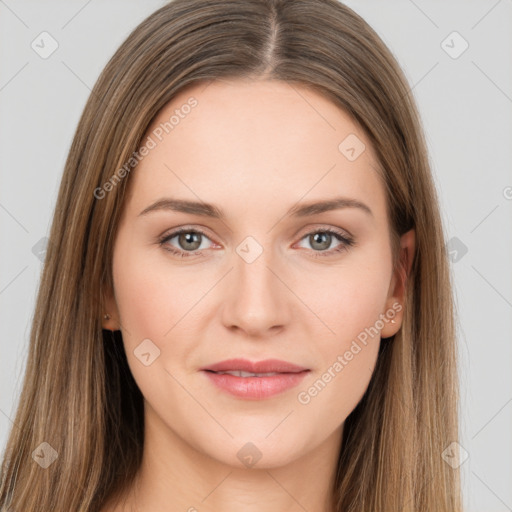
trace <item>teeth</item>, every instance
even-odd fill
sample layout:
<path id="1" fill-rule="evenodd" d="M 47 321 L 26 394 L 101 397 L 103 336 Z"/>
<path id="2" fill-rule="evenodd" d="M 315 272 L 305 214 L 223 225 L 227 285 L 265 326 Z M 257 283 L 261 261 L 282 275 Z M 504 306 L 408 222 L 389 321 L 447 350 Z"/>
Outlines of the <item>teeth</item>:
<path id="1" fill-rule="evenodd" d="M 214 373 L 223 374 L 228 374 L 233 376 L 242 377 L 264 377 L 277 375 L 280 374 L 276 372 L 268 373 L 254 373 L 242 371 L 224 371 L 220 372 L 216 372 Z"/>

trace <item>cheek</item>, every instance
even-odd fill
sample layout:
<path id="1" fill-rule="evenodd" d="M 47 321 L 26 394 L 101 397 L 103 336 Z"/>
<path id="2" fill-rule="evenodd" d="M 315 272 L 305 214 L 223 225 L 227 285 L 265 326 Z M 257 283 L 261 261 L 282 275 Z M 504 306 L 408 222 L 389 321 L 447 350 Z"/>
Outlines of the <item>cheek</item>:
<path id="1" fill-rule="evenodd" d="M 174 364 L 179 365 L 188 349 L 187 337 L 176 335 L 189 319 L 184 317 L 197 301 L 197 293 L 189 286 L 195 286 L 192 279 L 187 289 L 183 278 L 169 272 L 169 267 L 164 268 L 161 257 L 157 258 L 157 250 L 153 251 L 135 249 L 126 241 L 121 240 L 114 253 L 113 266 L 114 285 L 124 344 L 130 370 L 145 398 L 154 403 L 162 401 L 162 389 L 172 387 L 172 378 L 163 370 L 170 367 L 168 356 L 179 354 Z M 170 355 L 169 343 L 172 339 L 172 351 Z"/>
<path id="2" fill-rule="evenodd" d="M 314 375 L 309 380 L 299 391 L 297 398 L 299 415 L 305 420 L 311 422 L 310 427 L 313 431 L 313 435 L 319 439 L 327 433 L 334 431 L 341 426 L 359 403 L 367 390 L 377 361 L 380 340 L 377 338 L 365 345 L 356 341 L 332 352 L 328 358 L 328 363 Z M 316 428 L 318 424 L 322 425 L 321 429 Z"/>
<path id="3" fill-rule="evenodd" d="M 165 295 L 165 288 L 156 280 L 155 271 L 142 265 L 142 261 L 138 262 L 135 254 L 131 254 L 118 260 L 114 259 L 114 284 L 116 292 L 116 297 L 121 323 L 131 342 L 135 343 L 140 339 L 158 337 L 164 328 L 165 318 L 162 307 L 166 302 Z"/>
<path id="4" fill-rule="evenodd" d="M 384 311 L 391 272 L 391 259 L 373 257 L 371 252 L 368 258 L 359 258 L 357 264 L 348 264 L 330 276 L 329 286 L 311 287 L 310 299 L 321 313 L 320 317 L 333 331 L 328 335 L 316 336 L 316 346 L 320 359 L 314 373 L 301 387 L 297 399 L 307 416 L 322 418 L 327 429 L 333 429 L 346 419 L 360 401 L 367 388 L 374 370 L 378 355 L 382 325 L 381 315 Z M 316 284 L 321 285 L 322 281 L 315 280 Z"/>
<path id="5" fill-rule="evenodd" d="M 347 261 L 343 266 L 322 275 L 318 274 L 303 284 L 303 295 L 307 297 L 307 304 L 330 329 L 330 348 L 335 344 L 339 348 L 357 336 L 365 329 L 375 325 L 381 313 L 384 313 L 391 275 L 391 263 L 384 258 L 380 260 L 372 258 L 360 258 L 357 262 Z"/>
<path id="6" fill-rule="evenodd" d="M 318 436 L 326 431 L 332 432 L 342 424 L 359 403 L 367 389 L 374 371 L 380 345 L 380 330 L 375 326 L 380 314 L 381 299 L 373 296 L 370 288 L 365 298 L 360 290 L 359 300 L 350 300 L 346 296 L 338 297 L 338 302 L 332 307 L 339 306 L 337 316 L 334 312 L 330 318 L 330 327 L 335 331 L 335 335 L 318 337 L 317 351 L 320 357 L 313 374 L 298 390 L 297 400 L 302 416 L 312 421 L 311 428 L 319 422 L 323 425 L 322 432 L 318 431 L 313 435 Z"/>
<path id="7" fill-rule="evenodd" d="M 149 252 L 147 248 L 124 250 L 122 240 L 114 257 L 114 284 L 116 292 L 116 299 L 122 324 L 132 343 L 137 343 L 146 338 L 154 339 L 159 345 L 172 334 L 173 329 L 194 305 L 205 291 L 191 272 L 176 271 L 172 272 L 161 253 L 162 249 L 156 247 Z"/>

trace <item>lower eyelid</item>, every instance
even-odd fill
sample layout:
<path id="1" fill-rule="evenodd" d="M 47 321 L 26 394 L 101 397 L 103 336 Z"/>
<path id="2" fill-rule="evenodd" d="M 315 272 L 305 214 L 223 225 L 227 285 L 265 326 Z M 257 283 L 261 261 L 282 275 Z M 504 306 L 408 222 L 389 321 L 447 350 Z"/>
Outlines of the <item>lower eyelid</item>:
<path id="1" fill-rule="evenodd" d="M 203 232 L 196 229 L 188 229 L 182 230 L 176 232 L 172 232 L 167 235 L 165 235 L 159 239 L 160 244 L 163 246 L 168 244 L 177 252 L 181 251 L 188 254 L 192 254 L 201 252 L 207 249 L 198 249 L 195 251 L 185 251 L 169 244 L 168 243 L 168 242 L 181 234 L 186 233 L 193 233 L 198 234 L 207 239 L 213 244 L 215 244 L 207 234 Z"/>
<path id="2" fill-rule="evenodd" d="M 339 245 L 333 248 L 323 251 L 306 250 L 312 251 L 315 256 L 319 256 L 333 254 L 349 248 L 351 246 L 356 244 L 352 236 L 339 233 L 338 231 L 330 229 L 315 229 L 301 236 L 298 242 L 300 242 L 309 236 L 318 233 L 327 233 L 333 236 L 339 243 Z M 186 251 L 166 243 L 182 233 L 196 233 L 209 240 L 212 244 L 217 245 L 207 234 L 197 229 L 184 229 L 176 232 L 173 232 L 160 238 L 160 245 L 166 250 L 179 256 L 185 257 L 190 256 L 199 255 L 208 249 L 198 249 L 194 251 Z"/>
<path id="3" fill-rule="evenodd" d="M 306 234 L 300 238 L 299 242 L 301 242 L 308 237 L 314 234 L 319 233 L 327 233 L 331 235 L 339 244 L 333 248 L 322 251 L 315 251 L 311 249 L 307 249 L 312 252 L 313 252 L 314 256 L 330 255 L 340 251 L 348 249 L 351 246 L 356 245 L 353 237 L 341 234 L 336 231 L 326 230 L 315 230 Z"/>

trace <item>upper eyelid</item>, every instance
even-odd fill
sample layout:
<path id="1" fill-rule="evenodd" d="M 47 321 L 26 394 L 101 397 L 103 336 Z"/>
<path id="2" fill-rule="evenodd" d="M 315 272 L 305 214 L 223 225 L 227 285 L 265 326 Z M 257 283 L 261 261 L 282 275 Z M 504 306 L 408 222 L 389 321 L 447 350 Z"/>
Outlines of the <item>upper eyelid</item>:
<path id="1" fill-rule="evenodd" d="M 207 237 L 213 242 L 212 237 L 208 234 L 206 229 L 202 227 L 198 228 L 194 227 L 183 226 L 185 227 L 180 227 L 172 229 L 159 236 L 160 240 L 170 239 L 182 233 L 195 232 Z"/>
<path id="2" fill-rule="evenodd" d="M 170 230 L 169 232 L 165 233 L 159 237 L 160 240 L 171 239 L 184 232 L 196 232 L 206 237 L 215 244 L 219 244 L 208 234 L 208 230 L 202 226 L 189 226 L 185 225 Z M 316 224 L 307 228 L 300 237 L 300 240 L 312 233 L 325 231 L 327 232 L 332 231 L 337 234 L 353 240 L 354 236 L 347 230 L 343 228 L 318 224 Z M 294 236 L 295 238 L 302 230 L 298 230 Z"/>

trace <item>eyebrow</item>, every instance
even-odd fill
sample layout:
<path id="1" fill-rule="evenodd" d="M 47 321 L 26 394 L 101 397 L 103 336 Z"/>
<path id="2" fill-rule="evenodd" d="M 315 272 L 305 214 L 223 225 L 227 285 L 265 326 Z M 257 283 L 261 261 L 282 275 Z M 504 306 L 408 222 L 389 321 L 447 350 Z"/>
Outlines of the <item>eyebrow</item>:
<path id="1" fill-rule="evenodd" d="M 164 210 L 191 214 L 219 219 L 224 219 L 225 216 L 221 209 L 212 204 L 201 202 L 171 198 L 162 198 L 150 205 L 140 212 L 138 216 L 142 216 L 152 212 Z M 298 204 L 289 209 L 285 216 L 303 217 L 310 216 L 333 210 L 348 208 L 356 208 L 373 217 L 373 212 L 367 205 L 355 199 L 343 197 L 336 197 L 331 199 L 306 203 Z"/>

